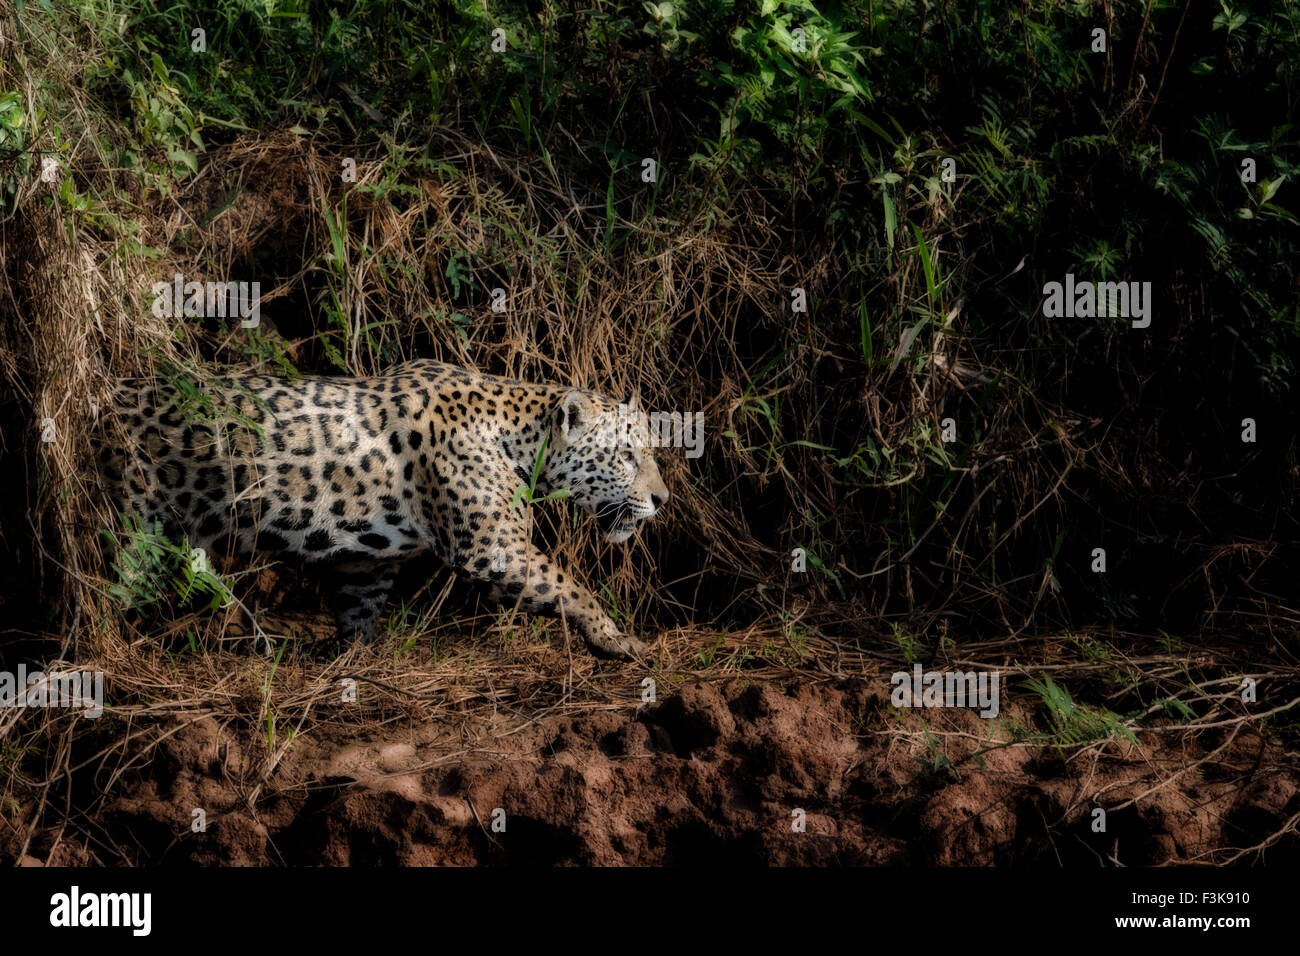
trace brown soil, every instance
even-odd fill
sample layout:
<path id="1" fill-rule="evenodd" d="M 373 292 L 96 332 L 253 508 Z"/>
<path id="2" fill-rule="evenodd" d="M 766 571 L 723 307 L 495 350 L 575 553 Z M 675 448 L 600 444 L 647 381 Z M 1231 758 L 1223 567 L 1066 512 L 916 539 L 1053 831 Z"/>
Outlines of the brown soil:
<path id="1" fill-rule="evenodd" d="M 393 720 L 361 739 L 343 721 L 319 724 L 292 746 L 265 780 L 265 743 L 207 717 L 173 724 L 141 772 L 125 767 L 95 819 L 96 843 L 49 828 L 32 842 L 24 862 L 73 864 L 108 860 L 103 847 L 114 845 L 119 861 L 215 864 L 650 864 L 739 863 L 830 865 L 1156 864 L 1175 862 L 1296 861 L 1297 767 L 1246 724 L 1188 735 L 1143 732 L 1137 745 L 1112 742 L 1065 750 L 1014 741 L 1013 728 L 1033 726 L 1026 703 L 1011 699 L 993 722 L 959 710 L 893 711 L 884 674 L 878 680 L 688 681 L 650 703 L 584 705 L 575 716 L 553 707 L 541 716 L 467 711 L 463 719 Z M 206 833 L 190 831 L 195 808 L 207 811 Z M 1106 833 L 1092 832 L 1093 810 L 1107 810 Z M 806 831 L 794 831 L 795 810 L 804 812 Z M 492 829 L 503 810 L 505 830 Z"/>

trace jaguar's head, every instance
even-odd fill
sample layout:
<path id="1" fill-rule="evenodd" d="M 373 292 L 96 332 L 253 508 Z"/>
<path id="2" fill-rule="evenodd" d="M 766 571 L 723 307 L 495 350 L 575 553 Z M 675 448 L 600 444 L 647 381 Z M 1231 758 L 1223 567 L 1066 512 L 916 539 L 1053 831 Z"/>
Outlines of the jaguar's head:
<path id="1" fill-rule="evenodd" d="M 629 539 L 640 523 L 653 517 L 670 497 L 662 479 L 649 443 L 648 421 L 635 396 L 620 404 L 586 390 L 571 390 L 564 394 L 554 410 L 544 475 L 550 490 L 567 489 L 575 501 L 595 516 L 601 530 L 613 544 Z"/>

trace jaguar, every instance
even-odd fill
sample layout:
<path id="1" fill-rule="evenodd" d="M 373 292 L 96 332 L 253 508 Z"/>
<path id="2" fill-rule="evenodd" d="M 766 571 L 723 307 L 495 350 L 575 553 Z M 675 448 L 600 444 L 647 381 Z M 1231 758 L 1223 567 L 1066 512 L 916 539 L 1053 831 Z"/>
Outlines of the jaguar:
<path id="1" fill-rule="evenodd" d="M 400 567 L 416 555 L 431 553 L 461 574 L 489 586 L 496 600 L 573 623 L 594 652 L 623 659 L 642 657 L 648 645 L 618 627 L 588 589 L 533 543 L 529 505 L 540 496 L 568 497 L 592 515 L 609 542 L 625 543 L 670 497 L 646 438 L 645 415 L 634 396 L 619 404 L 592 390 L 512 380 L 429 360 L 403 362 L 375 377 L 308 376 L 291 379 L 253 372 L 229 375 L 200 392 L 161 382 L 118 380 L 110 409 L 121 427 L 102 455 L 103 472 L 121 513 L 207 552 L 241 556 L 262 553 L 299 562 L 321 576 L 344 643 L 372 641 Z"/>

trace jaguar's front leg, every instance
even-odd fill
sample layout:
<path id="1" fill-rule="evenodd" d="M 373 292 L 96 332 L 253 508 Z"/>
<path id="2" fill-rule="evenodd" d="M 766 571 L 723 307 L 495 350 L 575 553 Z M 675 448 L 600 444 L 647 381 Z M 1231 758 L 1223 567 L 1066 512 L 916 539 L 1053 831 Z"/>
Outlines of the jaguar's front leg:
<path id="1" fill-rule="evenodd" d="M 493 597 L 505 605 L 515 605 L 529 612 L 562 618 L 575 625 L 591 648 L 611 656 L 628 659 L 644 656 L 648 651 L 647 645 L 634 637 L 622 633 L 601 607 L 593 594 L 560 568 L 558 564 L 521 536 L 509 545 L 501 541 L 488 558 L 480 558 L 469 570 L 472 575 L 493 585 Z"/>

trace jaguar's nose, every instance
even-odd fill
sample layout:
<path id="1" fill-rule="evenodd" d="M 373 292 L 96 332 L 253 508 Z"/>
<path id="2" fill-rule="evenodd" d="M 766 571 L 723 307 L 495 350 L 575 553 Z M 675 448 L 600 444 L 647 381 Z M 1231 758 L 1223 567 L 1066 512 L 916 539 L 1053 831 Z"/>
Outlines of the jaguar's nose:
<path id="1" fill-rule="evenodd" d="M 651 496 L 652 503 L 656 511 L 662 508 L 668 497 L 666 489 L 662 494 L 658 493 L 651 493 L 650 498 Z"/>

